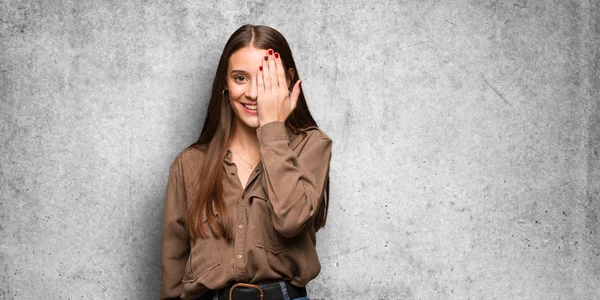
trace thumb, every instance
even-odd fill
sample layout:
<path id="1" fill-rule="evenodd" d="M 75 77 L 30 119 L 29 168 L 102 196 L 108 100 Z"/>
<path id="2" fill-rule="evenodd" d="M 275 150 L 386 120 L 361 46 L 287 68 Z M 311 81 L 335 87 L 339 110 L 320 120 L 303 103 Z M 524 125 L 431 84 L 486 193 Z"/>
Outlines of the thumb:
<path id="1" fill-rule="evenodd" d="M 295 108 L 298 101 L 299 96 L 301 91 L 301 86 L 302 80 L 298 80 L 295 84 L 292 90 L 291 97 L 290 95 L 291 107 L 292 112 Z"/>

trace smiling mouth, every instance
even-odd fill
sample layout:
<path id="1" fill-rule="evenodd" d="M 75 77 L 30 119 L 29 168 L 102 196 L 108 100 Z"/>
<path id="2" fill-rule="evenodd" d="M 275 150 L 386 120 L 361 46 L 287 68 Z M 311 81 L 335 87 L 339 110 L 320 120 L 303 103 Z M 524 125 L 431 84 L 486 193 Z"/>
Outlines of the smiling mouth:
<path id="1" fill-rule="evenodd" d="M 257 105 L 253 104 L 255 105 L 249 104 L 244 104 L 242 103 L 243 106 L 249 110 L 253 110 L 253 111 L 257 110 Z"/>

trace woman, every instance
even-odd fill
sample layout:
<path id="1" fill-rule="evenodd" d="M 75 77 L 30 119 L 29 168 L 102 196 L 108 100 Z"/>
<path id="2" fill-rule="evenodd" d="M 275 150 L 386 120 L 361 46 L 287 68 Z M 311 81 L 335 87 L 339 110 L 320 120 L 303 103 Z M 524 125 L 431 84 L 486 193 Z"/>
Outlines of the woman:
<path id="1" fill-rule="evenodd" d="M 325 224 L 328 199 L 328 182 L 332 140 L 318 128 L 308 109 L 301 87 L 301 83 L 288 43 L 280 33 L 270 27 L 246 25 L 240 28 L 230 37 L 221 56 L 213 84 L 211 97 L 204 125 L 198 141 L 180 153 L 171 165 L 165 205 L 161 250 L 162 279 L 161 284 L 161 299 L 307 299 L 304 286 L 320 272 L 320 266 L 315 248 L 315 232 Z"/>

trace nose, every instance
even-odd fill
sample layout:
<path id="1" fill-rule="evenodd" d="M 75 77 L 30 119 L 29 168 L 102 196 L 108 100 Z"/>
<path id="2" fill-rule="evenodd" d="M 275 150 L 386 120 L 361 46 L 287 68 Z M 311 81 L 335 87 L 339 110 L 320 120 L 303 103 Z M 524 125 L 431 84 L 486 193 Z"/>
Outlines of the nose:
<path id="1" fill-rule="evenodd" d="M 251 80 L 250 86 L 246 91 L 246 97 L 255 101 L 256 101 L 257 97 L 257 79 L 255 78 Z"/>

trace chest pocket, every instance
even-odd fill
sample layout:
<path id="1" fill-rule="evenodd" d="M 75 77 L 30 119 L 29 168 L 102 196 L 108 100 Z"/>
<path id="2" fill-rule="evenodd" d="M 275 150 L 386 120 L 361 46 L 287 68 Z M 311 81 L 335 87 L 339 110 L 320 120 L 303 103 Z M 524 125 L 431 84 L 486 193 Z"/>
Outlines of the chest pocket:
<path id="1" fill-rule="evenodd" d="M 201 276 L 220 265 L 220 257 L 219 253 L 220 245 L 220 241 L 213 236 L 212 235 L 206 219 L 203 222 L 204 229 L 210 234 L 208 238 L 199 238 L 195 240 L 191 246 L 190 254 L 186 266 L 186 271 L 182 282 L 194 282 Z"/>
<path id="2" fill-rule="evenodd" d="M 253 240 L 255 246 L 273 253 L 278 254 L 287 250 L 294 245 L 294 238 L 286 238 L 277 232 L 273 224 L 267 196 L 262 187 L 258 187 L 250 196 L 251 202 L 249 222 Z"/>

